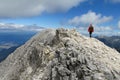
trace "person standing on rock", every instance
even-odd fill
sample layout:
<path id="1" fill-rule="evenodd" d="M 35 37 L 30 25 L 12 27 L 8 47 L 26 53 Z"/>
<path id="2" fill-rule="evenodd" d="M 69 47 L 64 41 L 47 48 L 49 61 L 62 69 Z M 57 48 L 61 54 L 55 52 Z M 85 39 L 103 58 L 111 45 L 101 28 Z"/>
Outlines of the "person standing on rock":
<path id="1" fill-rule="evenodd" d="M 91 39 L 92 36 L 92 32 L 94 32 L 94 28 L 91 23 L 89 27 L 88 26 L 88 31 Z"/>

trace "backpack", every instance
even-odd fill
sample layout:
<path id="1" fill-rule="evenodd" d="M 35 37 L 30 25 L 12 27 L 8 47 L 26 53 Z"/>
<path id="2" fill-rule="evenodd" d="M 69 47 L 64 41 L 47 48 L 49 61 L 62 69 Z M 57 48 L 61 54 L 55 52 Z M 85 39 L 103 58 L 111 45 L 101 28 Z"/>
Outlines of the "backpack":
<path id="1" fill-rule="evenodd" d="M 90 32 L 94 32 L 94 30 L 93 26 L 90 26 L 88 30 Z"/>

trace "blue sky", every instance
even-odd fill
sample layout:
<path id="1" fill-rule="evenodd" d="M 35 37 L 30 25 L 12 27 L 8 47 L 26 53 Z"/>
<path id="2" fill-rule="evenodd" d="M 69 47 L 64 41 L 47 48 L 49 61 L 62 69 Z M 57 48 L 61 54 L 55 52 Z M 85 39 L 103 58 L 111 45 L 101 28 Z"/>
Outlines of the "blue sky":
<path id="1" fill-rule="evenodd" d="M 36 0 L 0 0 L 0 31 L 3 32 L 25 31 L 39 31 L 45 28 L 61 28 L 59 27 L 68 28 L 76 28 L 79 32 L 83 34 L 87 34 L 87 28 L 91 22 L 94 25 L 95 29 L 95 30 L 94 34 L 99 35 L 120 35 L 120 10 L 119 12 L 120 4 L 120 0 Z"/>

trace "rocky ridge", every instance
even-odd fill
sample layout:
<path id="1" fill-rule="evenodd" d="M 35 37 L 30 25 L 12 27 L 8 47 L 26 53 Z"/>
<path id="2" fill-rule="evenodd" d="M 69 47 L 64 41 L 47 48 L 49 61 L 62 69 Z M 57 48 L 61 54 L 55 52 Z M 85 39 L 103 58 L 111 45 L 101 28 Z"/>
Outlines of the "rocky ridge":
<path id="1" fill-rule="evenodd" d="M 12 53 L 6 60 L 1 63 L 0 64 L 0 80 L 120 80 L 120 54 L 115 50 L 107 46 L 103 43 L 96 39 L 86 37 L 80 34 L 75 30 L 61 29 L 54 30 L 50 29 L 48 29 L 43 31 L 36 35 L 27 42 Z"/>

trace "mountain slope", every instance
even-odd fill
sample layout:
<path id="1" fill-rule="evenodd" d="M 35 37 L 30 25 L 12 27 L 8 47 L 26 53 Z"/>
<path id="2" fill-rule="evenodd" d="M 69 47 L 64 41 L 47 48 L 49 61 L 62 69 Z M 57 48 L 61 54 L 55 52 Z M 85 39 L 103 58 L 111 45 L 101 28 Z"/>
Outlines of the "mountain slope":
<path id="1" fill-rule="evenodd" d="M 22 45 L 34 35 L 37 33 L 33 32 L 29 32 L 25 31 L 27 32 L 21 32 L 23 33 L 17 32 L 0 32 L 0 62 L 4 60 L 7 56 L 15 50 L 17 50 L 15 49 Z"/>
<path id="2" fill-rule="evenodd" d="M 0 62 L 4 60 L 7 56 L 15 50 L 16 50 L 17 47 L 19 47 L 19 46 L 15 46 L 13 47 L 12 47 L 8 49 L 2 49 L 0 52 Z"/>
<path id="3" fill-rule="evenodd" d="M 77 32 L 74 30 L 59 29 L 55 30 L 48 29 L 41 32 L 32 38 L 22 46 L 20 47 L 13 53 L 4 61 L 0 64 L 0 79 L 3 80 L 120 80 L 120 54 L 115 50 L 109 47 L 108 47 L 98 40 L 93 38 L 89 38 L 81 35 Z"/>
<path id="4" fill-rule="evenodd" d="M 120 44 L 119 46 L 120 42 L 120 36 L 109 36 L 111 37 L 104 36 L 100 37 L 102 36 L 100 36 L 96 37 L 96 38 L 104 43 L 112 48 L 114 48 L 118 51 L 120 52 Z"/>

